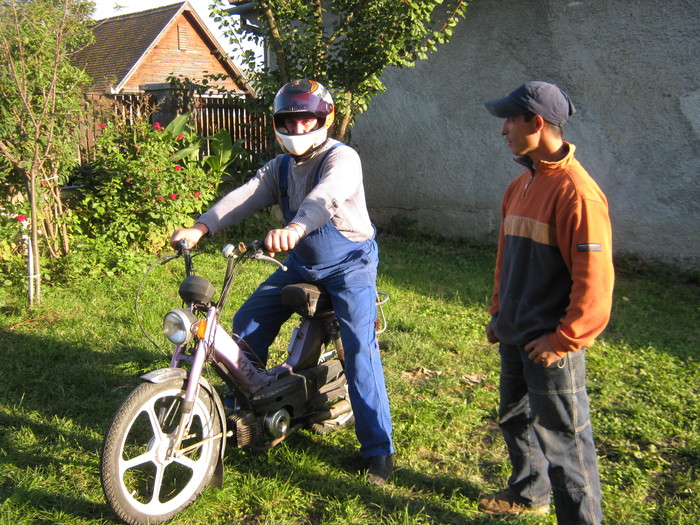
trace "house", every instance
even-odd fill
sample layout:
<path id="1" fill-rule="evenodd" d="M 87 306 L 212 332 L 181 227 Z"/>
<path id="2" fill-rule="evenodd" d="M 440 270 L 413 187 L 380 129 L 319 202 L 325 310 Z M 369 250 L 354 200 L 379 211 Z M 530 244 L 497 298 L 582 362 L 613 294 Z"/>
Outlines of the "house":
<path id="1" fill-rule="evenodd" d="M 220 44 L 187 1 L 150 10 L 108 18 L 97 22 L 93 29 L 95 42 L 76 54 L 72 61 L 75 66 L 84 70 L 94 80 L 87 93 L 103 94 L 142 93 L 152 87 L 158 87 L 169 83 L 169 77 L 185 78 L 199 85 L 207 75 L 225 75 L 226 79 L 217 81 L 217 85 L 241 96 L 255 96 L 254 90 L 246 83 L 241 72 L 227 55 Z"/>
<path id="2" fill-rule="evenodd" d="M 96 136 L 99 132 L 98 125 L 105 112 L 130 120 L 142 117 L 147 110 L 152 121 L 165 125 L 178 114 L 187 111 L 193 111 L 194 130 L 202 136 L 211 136 L 225 128 L 234 140 L 242 140 L 246 148 L 253 152 L 267 150 L 270 142 L 267 122 L 251 115 L 243 103 L 243 99 L 255 99 L 257 94 L 188 1 L 140 12 L 111 17 L 97 22 L 93 28 L 95 42 L 76 53 L 72 59 L 73 65 L 84 70 L 94 80 L 85 95 L 91 103 L 93 115 L 87 122 L 81 155 L 88 159 Z M 217 88 L 223 88 L 240 101 L 222 96 Z M 169 81 L 173 78 L 183 79 L 182 85 L 176 87 Z M 204 83 L 209 75 L 217 75 L 217 79 Z"/>

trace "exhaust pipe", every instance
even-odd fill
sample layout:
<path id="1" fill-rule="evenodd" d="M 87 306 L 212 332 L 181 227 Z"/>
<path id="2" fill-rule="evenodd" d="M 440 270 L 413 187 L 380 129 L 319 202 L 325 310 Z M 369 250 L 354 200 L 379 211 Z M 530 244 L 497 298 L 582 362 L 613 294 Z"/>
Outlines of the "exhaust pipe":
<path id="1" fill-rule="evenodd" d="M 334 404 L 326 410 L 315 413 L 312 417 L 311 422 L 314 423 L 334 419 L 344 414 L 346 414 L 352 411 L 351 403 L 347 400 L 344 399 Z"/>

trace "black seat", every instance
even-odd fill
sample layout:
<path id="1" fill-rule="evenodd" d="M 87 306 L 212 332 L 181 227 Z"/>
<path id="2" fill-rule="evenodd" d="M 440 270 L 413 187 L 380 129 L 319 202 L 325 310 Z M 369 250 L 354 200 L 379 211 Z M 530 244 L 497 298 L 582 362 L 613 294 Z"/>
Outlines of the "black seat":
<path id="1" fill-rule="evenodd" d="M 282 304 L 292 307 L 295 312 L 307 318 L 322 317 L 333 312 L 333 307 L 329 295 L 323 287 L 307 283 L 289 284 L 283 288 L 281 294 L 281 300 Z"/>

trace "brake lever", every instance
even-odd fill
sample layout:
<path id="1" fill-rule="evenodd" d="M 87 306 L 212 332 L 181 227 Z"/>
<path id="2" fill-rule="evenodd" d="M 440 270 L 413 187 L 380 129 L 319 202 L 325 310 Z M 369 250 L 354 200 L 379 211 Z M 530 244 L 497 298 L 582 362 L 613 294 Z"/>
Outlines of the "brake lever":
<path id="1" fill-rule="evenodd" d="M 254 259 L 268 261 L 274 263 L 279 266 L 282 270 L 282 271 L 286 271 L 289 269 L 284 264 L 278 261 L 274 258 L 266 255 L 261 252 L 256 252 L 254 256 L 253 257 Z"/>

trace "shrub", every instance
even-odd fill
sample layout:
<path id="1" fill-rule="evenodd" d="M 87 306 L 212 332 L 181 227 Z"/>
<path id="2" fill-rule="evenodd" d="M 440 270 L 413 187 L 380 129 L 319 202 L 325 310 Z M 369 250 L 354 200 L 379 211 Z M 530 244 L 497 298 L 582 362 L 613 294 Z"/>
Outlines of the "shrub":
<path id="1" fill-rule="evenodd" d="M 234 162 L 241 152 L 240 145 L 232 143 L 229 134 L 224 130 L 206 140 L 190 130 L 188 113 L 179 116 L 166 127 L 157 122 L 152 125 L 143 121 L 133 123 L 115 122 L 100 125 L 102 132 L 95 144 L 95 160 L 91 165 L 83 167 L 77 181 L 83 186 L 80 196 L 72 206 L 74 210 L 74 245 L 81 253 L 73 258 L 77 264 L 90 264 L 92 274 L 106 269 L 123 271 L 119 257 L 113 252 L 123 252 L 127 247 L 144 254 L 152 254 L 164 248 L 173 230 L 188 225 L 215 199 L 221 177 L 227 167 Z M 212 155 L 201 156 L 205 140 L 209 141 Z"/>

